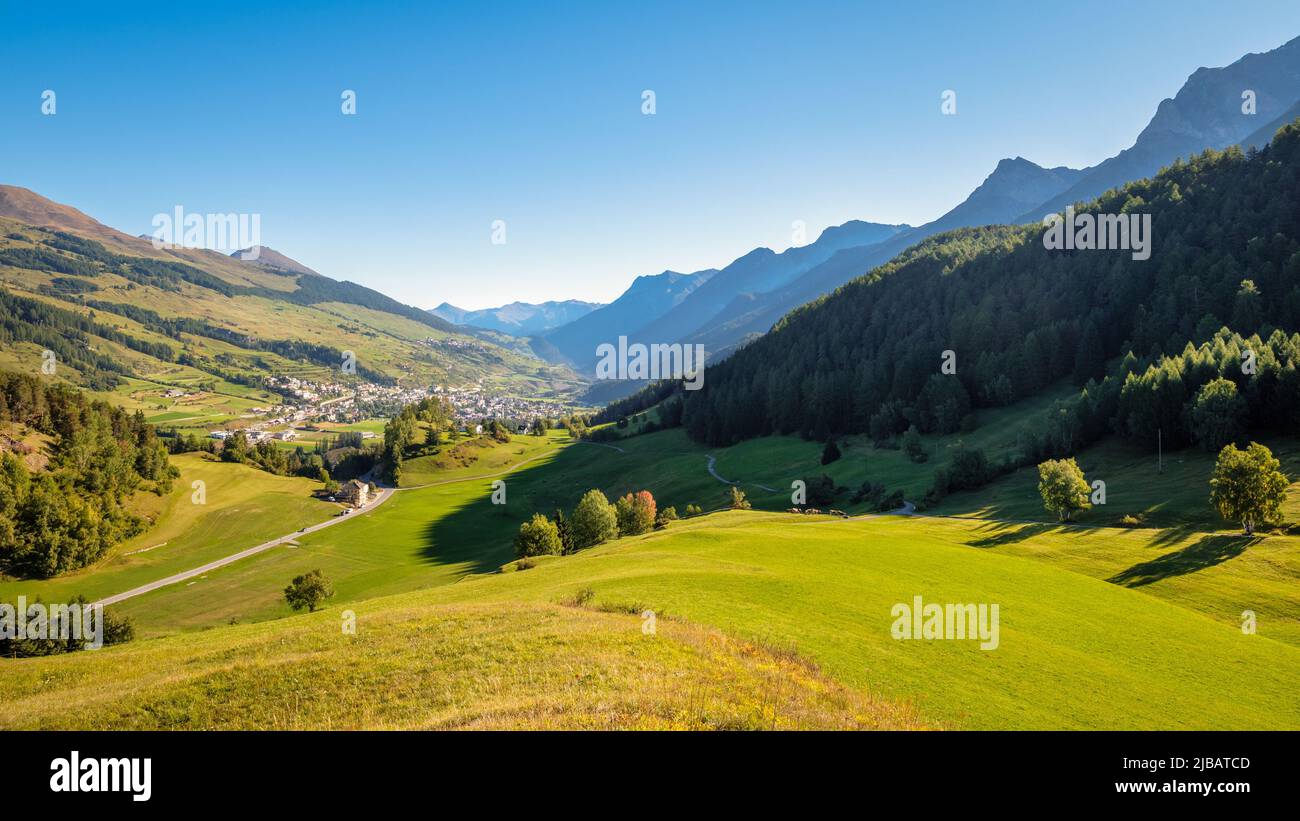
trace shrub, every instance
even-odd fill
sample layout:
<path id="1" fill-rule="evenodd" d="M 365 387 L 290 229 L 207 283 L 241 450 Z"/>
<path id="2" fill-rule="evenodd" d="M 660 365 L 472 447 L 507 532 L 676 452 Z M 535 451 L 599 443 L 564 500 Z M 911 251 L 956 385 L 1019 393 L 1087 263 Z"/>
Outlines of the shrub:
<path id="1" fill-rule="evenodd" d="M 841 458 L 841 452 L 834 439 L 828 439 L 821 455 L 821 465 L 827 465 Z"/>
<path id="2" fill-rule="evenodd" d="M 543 555 L 557 555 L 563 552 L 563 545 L 556 524 L 542 514 L 534 514 L 530 520 L 522 524 L 514 539 L 516 556 L 520 558 Z"/>
<path id="3" fill-rule="evenodd" d="M 746 498 L 745 493 L 735 486 L 730 487 L 730 508 L 734 510 L 743 509 L 749 509 L 753 506 Z"/>
<path id="4" fill-rule="evenodd" d="M 915 425 L 911 425 L 908 429 L 902 436 L 901 447 L 910 460 L 916 463 L 922 463 L 926 461 L 928 457 L 925 451 L 922 443 L 920 434 Z"/>
<path id="5" fill-rule="evenodd" d="M 670 522 L 678 520 L 678 515 L 674 506 L 669 506 L 659 511 L 655 521 L 655 529 L 663 529 Z"/>
<path id="6" fill-rule="evenodd" d="M 886 512 L 895 510 L 904 506 L 905 502 L 905 496 L 903 490 L 897 489 L 881 500 L 877 506 L 877 511 Z"/>
<path id="7" fill-rule="evenodd" d="M 833 503 L 837 494 L 837 489 L 830 476 L 823 474 L 817 479 L 804 479 L 807 496 L 807 505 L 816 506 L 827 506 Z"/>
<path id="8" fill-rule="evenodd" d="M 864 481 L 860 488 L 856 491 L 851 501 L 854 504 L 865 502 L 869 505 L 873 506 L 878 504 L 886 492 L 886 488 L 881 484 L 875 483 L 868 481 Z"/>
<path id="9" fill-rule="evenodd" d="M 982 450 L 962 445 L 956 449 L 947 471 L 947 488 L 952 491 L 969 490 L 979 488 L 990 480 L 992 473 L 987 458 Z"/>
<path id="10" fill-rule="evenodd" d="M 67 603 L 68 608 L 81 610 L 82 635 L 74 636 L 70 629 L 66 638 L 55 636 L 54 606 L 49 609 L 51 639 L 29 638 L 21 632 L 12 638 L 0 637 L 0 658 L 14 658 L 47 656 L 84 650 L 91 639 L 89 632 L 94 616 L 86 610 L 89 602 L 84 596 L 79 595 Z M 102 646 L 108 646 L 132 641 L 135 635 L 134 624 L 129 617 L 115 615 L 112 611 L 105 609 L 100 612 Z M 38 596 L 32 604 L 40 604 L 43 600 Z M 71 624 L 60 619 L 57 624 Z"/>
<path id="11" fill-rule="evenodd" d="M 595 595 L 593 590 L 589 587 L 584 587 L 576 591 L 569 597 L 561 601 L 562 604 L 575 607 L 587 607 L 593 600 Z"/>

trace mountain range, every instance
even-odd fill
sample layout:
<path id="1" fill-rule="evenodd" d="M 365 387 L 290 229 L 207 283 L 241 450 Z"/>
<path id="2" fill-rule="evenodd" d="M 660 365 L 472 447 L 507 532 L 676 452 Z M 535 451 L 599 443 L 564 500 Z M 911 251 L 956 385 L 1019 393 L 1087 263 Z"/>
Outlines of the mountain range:
<path id="1" fill-rule="evenodd" d="M 1163 101 L 1131 147 L 1090 168 L 1044 167 L 1022 157 L 1002 160 L 967 198 L 939 218 L 918 227 L 852 222 L 826 230 L 814 243 L 777 254 L 765 248 L 754 249 L 718 272 L 698 272 L 712 281 L 697 284 L 687 296 L 664 301 L 638 281 L 614 302 L 544 336 L 544 342 L 533 346 L 542 356 L 557 357 L 590 374 L 596 345 L 622 336 L 645 342 L 704 344 L 707 355 L 715 361 L 763 333 L 790 310 L 835 290 L 851 279 L 885 263 L 930 236 L 956 229 L 994 224 L 1034 222 L 1070 204 L 1091 199 L 1112 188 L 1150 176 L 1177 159 L 1204 151 L 1239 144 L 1246 148 L 1266 145 L 1280 126 L 1300 114 L 1300 37 L 1270 51 L 1246 56 L 1223 68 L 1197 68 L 1174 97 Z M 1245 113 L 1243 91 L 1254 92 L 1255 113 Z M 637 385 L 629 383 L 623 390 L 630 393 Z"/>
<path id="2" fill-rule="evenodd" d="M 574 321 L 603 306 L 602 304 L 577 300 L 549 301 L 535 304 L 516 301 L 499 307 L 479 310 L 465 310 L 445 302 L 430 310 L 431 313 L 454 324 L 488 329 L 519 336 L 527 336 L 543 333 Z"/>
<path id="3" fill-rule="evenodd" d="M 216 333 L 248 342 L 281 337 L 331 350 L 362 350 L 374 376 L 430 382 L 503 381 L 545 395 L 562 395 L 591 378 L 597 346 L 624 336 L 635 342 L 698 343 L 715 362 L 765 332 L 791 310 L 826 295 L 934 235 L 971 226 L 1036 222 L 1045 214 L 1149 175 L 1177 160 L 1207 149 L 1236 145 L 1256 149 L 1300 111 L 1300 37 L 1269 52 L 1247 55 L 1224 68 L 1197 68 L 1173 97 L 1162 101 L 1132 146 L 1090 168 L 1044 167 L 1020 156 L 1001 160 L 983 182 L 960 203 L 937 219 L 919 226 L 852 221 L 825 229 L 813 242 L 779 252 L 758 247 L 719 269 L 640 276 L 616 300 L 606 305 L 573 300 L 535 304 L 517 302 L 481 311 L 466 311 L 446 303 L 426 312 L 358 284 L 333 280 L 271 248 L 260 246 L 254 259 L 202 249 L 155 249 L 150 241 L 105 226 L 84 213 L 22 188 L 0 185 L 0 280 L 25 297 L 73 310 L 92 303 L 125 317 L 134 305 L 155 315 L 154 328 L 134 328 L 144 338 L 178 316 L 202 322 Z M 209 372 L 230 375 L 235 352 L 213 349 L 193 359 Z M 636 388 L 600 385 L 601 401 Z M 93 242 L 87 247 L 59 238 L 64 234 Z M 1242 106 L 1246 91 L 1253 95 L 1254 114 Z"/>

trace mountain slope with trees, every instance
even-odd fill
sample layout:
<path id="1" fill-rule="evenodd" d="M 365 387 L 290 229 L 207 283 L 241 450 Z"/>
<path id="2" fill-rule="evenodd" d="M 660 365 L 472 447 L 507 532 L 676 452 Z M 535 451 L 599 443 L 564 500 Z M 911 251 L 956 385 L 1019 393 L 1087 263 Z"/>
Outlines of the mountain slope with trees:
<path id="1" fill-rule="evenodd" d="M 353 352 L 358 377 L 378 382 L 416 384 L 484 384 L 512 393 L 543 397 L 569 396 L 581 386 L 571 370 L 539 360 L 522 344 L 504 344 L 486 331 L 467 332 L 438 317 L 355 283 L 333 280 L 269 248 L 259 248 L 256 260 L 199 249 L 155 249 L 151 242 L 105 227 L 81 212 L 13 186 L 0 186 L 0 296 L 7 310 L 0 331 L 0 350 L 12 366 L 37 368 L 43 350 L 52 350 L 70 370 L 59 373 L 82 385 L 108 391 L 123 376 L 191 381 L 208 377 L 251 386 L 272 375 L 340 374 L 345 351 Z"/>
<path id="2" fill-rule="evenodd" d="M 845 432 L 866 432 L 886 440 L 914 425 L 922 431 L 958 431 L 972 407 L 1008 405 L 1066 378 L 1083 387 L 1077 399 L 1062 406 L 1042 450 L 1065 453 L 1114 424 L 1117 433 L 1147 441 L 1163 430 L 1166 444 L 1190 441 L 1195 427 L 1187 422 L 1197 392 L 1214 378 L 1230 378 L 1246 399 L 1240 421 L 1249 428 L 1295 424 L 1300 390 L 1300 207 L 1300 124 L 1291 124 L 1263 152 L 1209 151 L 1098 199 L 1085 208 L 1088 213 L 1150 213 L 1154 231 L 1150 260 L 1134 260 L 1128 251 L 1048 251 L 1042 241 L 1043 226 L 1004 226 L 962 230 L 932 238 L 823 299 L 793 311 L 767 335 L 705 373 L 705 389 L 678 397 L 682 422 L 695 440 L 718 446 L 765 434 L 797 432 L 818 439 Z M 942 373 L 946 350 L 952 352 L 956 373 Z M 1246 351 L 1253 353 L 1253 374 L 1241 372 Z"/>
<path id="3" fill-rule="evenodd" d="M 37 377 L 0 371 L 0 423 L 6 432 L 0 445 L 0 572 L 16 575 L 47 577 L 92 564 L 117 543 L 144 530 L 147 523 L 128 509 L 127 501 L 136 490 L 149 489 L 161 495 L 168 493 L 178 472 L 169 464 L 165 447 L 140 413 L 132 414 L 63 386 L 44 383 Z M 27 457 L 34 452 L 42 466 L 33 469 Z M 43 448 L 32 445 L 30 432 L 38 433 Z"/>

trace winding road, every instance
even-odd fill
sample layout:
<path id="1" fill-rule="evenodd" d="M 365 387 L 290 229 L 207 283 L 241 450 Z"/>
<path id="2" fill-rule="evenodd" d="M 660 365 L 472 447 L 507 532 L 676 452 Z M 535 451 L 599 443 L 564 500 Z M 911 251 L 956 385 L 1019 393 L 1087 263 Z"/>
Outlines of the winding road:
<path id="1" fill-rule="evenodd" d="M 113 604 L 171 585 L 194 578 L 301 537 L 369 513 L 399 492 L 462 482 L 483 480 L 506 474 L 548 454 L 548 450 L 493 473 L 446 480 L 420 485 L 398 488 L 377 486 L 377 494 L 374 499 L 351 514 L 340 515 L 213 561 L 203 565 L 102 599 L 93 603 L 105 606 Z M 363 481 L 374 481 L 371 474 L 361 477 Z"/>

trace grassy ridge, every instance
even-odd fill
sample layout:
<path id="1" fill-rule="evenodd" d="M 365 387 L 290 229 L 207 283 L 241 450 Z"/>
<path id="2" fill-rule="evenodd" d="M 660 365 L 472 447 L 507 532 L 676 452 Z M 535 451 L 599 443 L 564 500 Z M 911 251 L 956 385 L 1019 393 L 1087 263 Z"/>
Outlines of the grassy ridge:
<path id="1" fill-rule="evenodd" d="M 386 600 L 367 608 L 354 635 L 344 635 L 337 610 L 270 624 L 222 628 L 195 638 L 177 637 L 62 659 L 31 659 L 6 664 L 0 728 L 189 729 L 456 729 L 529 728 L 538 729 L 881 729 L 922 727 L 912 710 L 861 695 L 831 681 L 797 659 L 691 625 L 659 619 L 654 635 L 644 634 L 637 616 L 539 604 L 428 607 L 404 600 Z"/>

